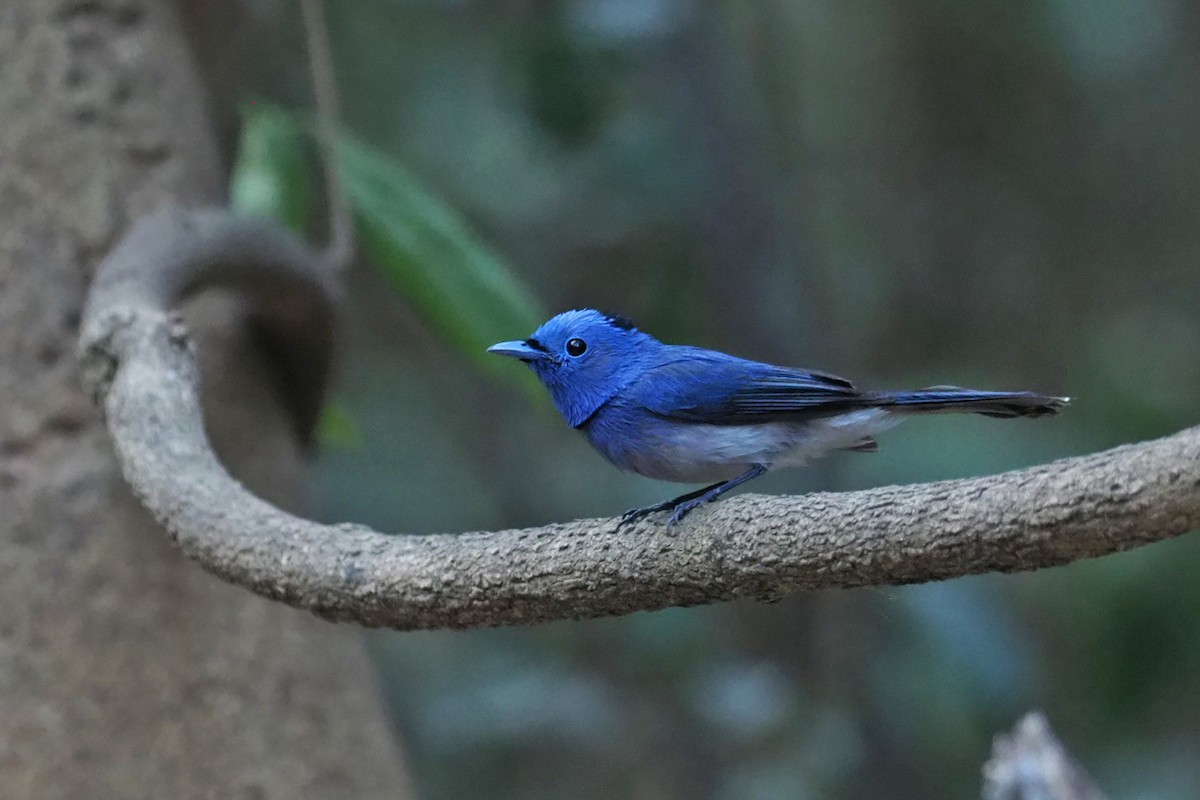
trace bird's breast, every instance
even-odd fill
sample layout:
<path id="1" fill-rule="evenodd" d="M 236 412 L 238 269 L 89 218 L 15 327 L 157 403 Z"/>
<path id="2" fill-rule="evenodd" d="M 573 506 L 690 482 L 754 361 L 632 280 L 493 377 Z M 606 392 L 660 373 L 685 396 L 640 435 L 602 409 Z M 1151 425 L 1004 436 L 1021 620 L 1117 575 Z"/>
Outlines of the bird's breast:
<path id="1" fill-rule="evenodd" d="M 583 430 L 593 447 L 617 467 L 656 479 L 684 483 L 718 482 L 737 476 L 753 464 L 761 462 L 778 447 L 778 425 L 721 426 L 683 422 L 667 419 L 643 409 L 618 407 L 601 409 Z"/>

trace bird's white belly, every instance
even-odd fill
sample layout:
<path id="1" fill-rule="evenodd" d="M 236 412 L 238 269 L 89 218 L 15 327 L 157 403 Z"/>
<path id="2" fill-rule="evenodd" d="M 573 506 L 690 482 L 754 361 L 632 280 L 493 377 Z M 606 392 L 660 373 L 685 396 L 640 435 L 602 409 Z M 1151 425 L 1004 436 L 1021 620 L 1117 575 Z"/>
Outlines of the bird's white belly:
<path id="1" fill-rule="evenodd" d="M 652 478 L 685 483 L 717 482 L 737 476 L 756 463 L 772 469 L 798 466 L 833 450 L 847 448 L 896 424 L 901 418 L 880 409 L 865 409 L 846 414 L 801 422 L 775 422 L 752 425 L 710 425 L 659 420 L 639 431 L 639 436 L 616 451 L 593 438 L 593 444 L 607 457 L 619 466 Z"/>

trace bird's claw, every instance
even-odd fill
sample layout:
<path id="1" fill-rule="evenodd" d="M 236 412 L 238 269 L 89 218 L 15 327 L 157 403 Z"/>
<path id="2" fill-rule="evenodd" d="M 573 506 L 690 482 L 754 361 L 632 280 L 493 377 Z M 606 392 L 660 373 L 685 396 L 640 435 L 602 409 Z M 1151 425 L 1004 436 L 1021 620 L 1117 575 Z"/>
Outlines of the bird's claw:
<path id="1" fill-rule="evenodd" d="M 669 511 L 673 512 L 666 522 L 667 529 L 672 528 L 681 522 L 686 515 L 706 501 L 701 498 L 678 503 L 669 501 L 646 507 L 629 509 L 621 517 L 618 523 L 618 529 L 626 525 L 631 524 L 645 517 L 658 512 Z"/>
<path id="2" fill-rule="evenodd" d="M 706 502 L 704 499 L 698 499 L 681 503 L 675 507 L 673 512 L 667 522 L 667 527 L 672 528 L 683 520 L 683 518 L 693 510 Z"/>
<path id="3" fill-rule="evenodd" d="M 628 524 L 631 524 L 649 515 L 666 509 L 663 504 L 657 504 L 653 506 L 634 508 L 630 509 L 623 513 L 618 523 L 618 529 Z"/>

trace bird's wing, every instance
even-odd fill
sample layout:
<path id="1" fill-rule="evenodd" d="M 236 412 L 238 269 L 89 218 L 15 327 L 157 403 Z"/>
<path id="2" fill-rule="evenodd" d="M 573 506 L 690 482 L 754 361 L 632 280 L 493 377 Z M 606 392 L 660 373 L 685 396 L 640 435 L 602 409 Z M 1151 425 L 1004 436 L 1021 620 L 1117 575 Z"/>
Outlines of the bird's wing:
<path id="1" fill-rule="evenodd" d="M 827 373 L 768 365 L 697 348 L 675 347 L 659 364 L 647 370 L 625 393 L 629 399 L 662 416 L 683 421 L 716 424 L 750 424 L 785 419 L 823 416 L 860 407 L 864 397 L 850 381 Z"/>

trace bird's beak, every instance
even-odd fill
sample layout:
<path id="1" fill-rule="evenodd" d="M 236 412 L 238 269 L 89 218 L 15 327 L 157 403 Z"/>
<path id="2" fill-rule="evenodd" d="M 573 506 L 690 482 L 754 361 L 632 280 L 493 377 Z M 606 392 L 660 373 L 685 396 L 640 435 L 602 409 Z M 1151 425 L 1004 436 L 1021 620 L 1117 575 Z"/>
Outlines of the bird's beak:
<path id="1" fill-rule="evenodd" d="M 540 357 L 542 353 L 523 341 L 508 341 L 498 343 L 488 348 L 487 352 L 499 355 L 515 358 L 524 361 L 531 361 Z"/>

